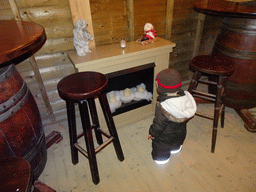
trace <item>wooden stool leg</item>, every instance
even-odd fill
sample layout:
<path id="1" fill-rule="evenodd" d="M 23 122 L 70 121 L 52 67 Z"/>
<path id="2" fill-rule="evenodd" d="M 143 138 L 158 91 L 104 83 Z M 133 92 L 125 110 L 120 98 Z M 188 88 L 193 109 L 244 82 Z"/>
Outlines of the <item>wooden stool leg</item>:
<path id="1" fill-rule="evenodd" d="M 88 156 L 92 178 L 94 184 L 98 184 L 99 182 L 99 175 L 96 157 L 94 145 L 93 141 L 92 130 L 90 122 L 90 117 L 89 117 L 87 101 L 85 100 L 81 101 L 79 101 L 79 107 L 82 124 L 86 145 Z"/>
<path id="2" fill-rule="evenodd" d="M 211 149 L 211 153 L 214 153 L 215 151 L 216 142 L 217 136 L 217 128 L 215 127 L 213 127 L 212 136 L 212 142 Z"/>
<path id="3" fill-rule="evenodd" d="M 198 84 L 198 82 L 201 76 L 201 73 L 199 71 L 195 71 L 189 86 L 188 91 L 188 92 L 192 93 L 192 90 L 196 89 L 196 88 Z"/>
<path id="4" fill-rule="evenodd" d="M 109 106 L 106 96 L 106 93 L 102 93 L 99 97 L 100 102 L 107 125 L 111 136 L 115 138 L 114 139 L 113 142 L 116 153 L 119 160 L 122 161 L 124 160 L 124 156 L 123 153 L 118 136 L 116 130 L 116 129 L 111 112 Z"/>
<path id="5" fill-rule="evenodd" d="M 225 114 L 225 106 L 223 106 L 223 109 L 221 115 L 221 127 L 224 128 Z"/>
<path id="6" fill-rule="evenodd" d="M 100 127 L 98 117 L 95 103 L 94 98 L 90 98 L 92 99 L 88 99 L 89 107 L 92 120 L 93 125 L 92 126 L 93 130 L 94 129 L 96 137 L 97 142 L 100 146 L 103 142 L 102 135 L 100 131 L 99 130 Z"/>
<path id="7" fill-rule="evenodd" d="M 225 103 L 226 89 L 227 76 L 223 76 L 223 90 L 221 98 L 221 103 L 223 106 L 223 108 L 221 112 L 221 127 L 224 128 L 225 114 Z"/>
<path id="8" fill-rule="evenodd" d="M 74 147 L 75 143 L 77 143 L 77 139 L 76 124 L 75 113 L 74 102 L 70 101 L 66 101 L 67 115 L 68 119 L 69 135 L 70 139 L 71 153 L 72 162 L 74 165 L 78 163 L 78 150 Z"/>
<path id="9" fill-rule="evenodd" d="M 215 149 L 216 140 L 217 134 L 218 122 L 220 114 L 221 102 L 222 93 L 223 89 L 223 77 L 221 76 L 219 76 L 217 84 L 217 92 L 215 104 L 214 115 L 213 127 L 212 140 L 212 147 L 211 152 L 214 153 Z"/>

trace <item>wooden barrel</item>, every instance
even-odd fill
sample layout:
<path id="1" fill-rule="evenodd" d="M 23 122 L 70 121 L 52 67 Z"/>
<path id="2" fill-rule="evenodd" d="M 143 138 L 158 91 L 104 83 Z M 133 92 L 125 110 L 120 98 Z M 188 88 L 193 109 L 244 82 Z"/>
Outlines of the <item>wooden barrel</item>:
<path id="1" fill-rule="evenodd" d="M 256 19 L 234 18 L 224 18 L 223 22 L 222 27 L 217 37 L 213 50 L 212 55 L 214 55 L 226 59 L 226 58 L 231 59 L 235 66 L 235 70 L 233 74 L 228 78 L 226 88 L 226 94 L 225 101 L 226 105 L 233 108 L 242 109 L 247 109 L 251 108 L 256 107 Z"/>
<path id="2" fill-rule="evenodd" d="M 37 105 L 30 91 L 20 75 L 13 64 L 4 68 L 0 69 L 0 139 L 0 158 L 15 157 L 21 157 L 27 160 L 31 165 L 32 173 L 36 179 L 40 176 L 45 166 L 47 157 L 47 153 L 45 137 L 39 112 Z"/>

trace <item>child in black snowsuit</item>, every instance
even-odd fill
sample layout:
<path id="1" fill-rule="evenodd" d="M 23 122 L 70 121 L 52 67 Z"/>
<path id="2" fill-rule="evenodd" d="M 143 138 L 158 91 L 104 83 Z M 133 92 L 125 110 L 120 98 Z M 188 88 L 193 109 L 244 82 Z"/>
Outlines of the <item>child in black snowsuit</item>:
<path id="1" fill-rule="evenodd" d="M 152 157 L 158 164 L 163 164 L 168 162 L 171 154 L 179 152 L 182 148 L 183 143 L 186 137 L 186 125 L 189 119 L 195 115 L 196 109 L 196 104 L 194 99 L 190 93 L 181 89 L 182 82 L 179 72 L 174 69 L 165 69 L 158 74 L 156 79 L 158 87 L 157 88 L 158 97 L 155 112 L 155 116 L 153 120 L 153 124 L 150 126 L 148 139 L 152 139 Z"/>

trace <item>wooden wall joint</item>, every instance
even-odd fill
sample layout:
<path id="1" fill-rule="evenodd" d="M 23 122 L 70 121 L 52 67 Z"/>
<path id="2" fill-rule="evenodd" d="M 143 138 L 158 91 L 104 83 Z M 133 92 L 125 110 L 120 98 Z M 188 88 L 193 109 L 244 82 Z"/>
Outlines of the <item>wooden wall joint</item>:
<path id="1" fill-rule="evenodd" d="M 166 13 L 166 17 L 165 32 L 165 39 L 170 40 L 171 36 L 172 27 L 173 15 L 174 0 L 167 0 Z"/>
<path id="2" fill-rule="evenodd" d="M 134 0 L 127 0 L 128 17 L 128 25 L 129 25 L 128 29 L 129 39 L 130 41 L 134 41 L 135 40 L 134 27 Z"/>

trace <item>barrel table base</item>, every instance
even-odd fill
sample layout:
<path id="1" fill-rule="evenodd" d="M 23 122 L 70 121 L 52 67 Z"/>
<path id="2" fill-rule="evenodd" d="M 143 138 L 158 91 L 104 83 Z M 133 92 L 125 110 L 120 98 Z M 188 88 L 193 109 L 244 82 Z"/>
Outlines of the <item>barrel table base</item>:
<path id="1" fill-rule="evenodd" d="M 256 118 L 246 109 L 235 109 L 238 114 L 243 120 L 245 123 L 245 125 L 244 125 L 247 130 L 251 132 L 256 132 Z"/>
<path id="2" fill-rule="evenodd" d="M 45 139 L 46 139 L 46 141 L 47 149 L 53 145 L 55 143 L 59 143 L 63 138 L 61 134 L 59 133 L 61 132 L 53 131 L 48 135 L 47 135 Z"/>
<path id="3" fill-rule="evenodd" d="M 255 96 L 256 84 L 255 74 L 256 70 L 256 45 L 255 47 L 256 39 L 256 19 L 244 18 L 233 18 L 227 17 L 223 19 L 222 27 L 216 39 L 215 46 L 214 44 L 212 55 L 226 59 L 231 59 L 236 67 L 235 71 L 227 80 L 227 84 L 226 95 L 225 100 L 226 106 L 234 108 L 239 115 L 245 123 L 245 128 L 249 131 L 256 132 L 256 118 L 252 115 L 248 109 L 256 107 L 256 94 Z"/>
<path id="4" fill-rule="evenodd" d="M 42 173 L 46 164 L 47 158 L 47 150 L 53 143 L 61 140 L 62 138 L 58 132 L 54 132 L 45 138 L 39 111 L 35 101 L 29 89 L 16 69 L 14 65 L 10 65 L 0 69 L 0 87 L 1 91 L 0 104 L 0 143 L 1 149 L 0 154 L 0 158 L 14 158 L 18 157 L 27 160 L 30 164 L 32 182 L 34 182 Z M 37 181 L 37 188 L 40 188 L 41 182 Z M 54 192 L 54 190 L 46 190 L 49 192 Z M 36 190 L 39 191 L 47 191 L 45 190 Z M 45 189 L 47 185 L 43 185 Z"/>

